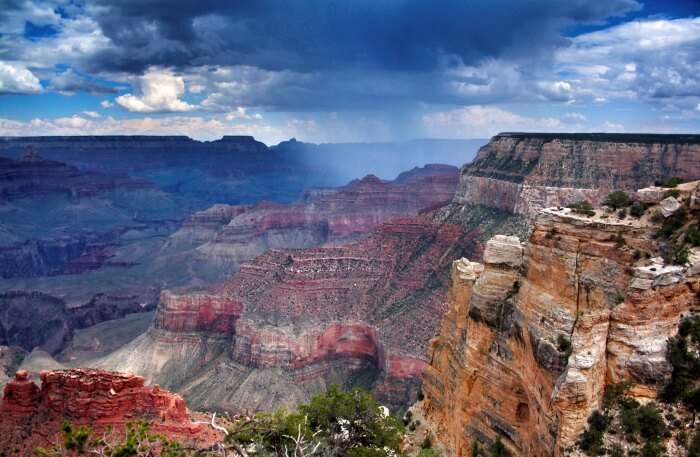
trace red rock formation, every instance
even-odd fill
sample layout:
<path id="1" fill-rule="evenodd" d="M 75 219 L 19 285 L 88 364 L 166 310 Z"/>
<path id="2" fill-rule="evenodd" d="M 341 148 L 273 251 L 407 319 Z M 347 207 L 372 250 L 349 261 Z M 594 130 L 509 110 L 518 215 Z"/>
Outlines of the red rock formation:
<path id="1" fill-rule="evenodd" d="M 401 218 L 381 225 L 367 237 L 348 245 L 302 250 L 272 250 L 246 264 L 229 281 L 202 291 L 179 294 L 172 292 L 163 293 L 153 328 L 143 339 L 108 358 L 104 366 L 133 370 L 162 385 L 177 380 L 180 386 L 186 385 L 189 397 L 201 398 L 204 406 L 227 404 L 232 391 L 238 408 L 274 408 L 279 404 L 273 397 L 285 395 L 274 379 L 294 385 L 308 393 L 318 389 L 319 383 L 348 380 L 358 376 L 370 380 L 377 393 L 393 405 L 406 404 L 415 394 L 418 379 L 426 361 L 423 355 L 444 310 L 444 282 L 451 258 L 463 251 L 464 231 L 458 226 L 436 223 L 425 217 Z M 271 378 L 263 385 L 256 384 L 254 393 L 236 376 L 220 379 L 228 389 L 224 400 L 211 391 L 221 386 L 205 386 L 200 379 L 195 387 L 188 384 L 201 377 L 216 378 L 215 374 L 191 373 L 205 368 L 214 359 L 238 371 L 263 373 Z M 168 349 L 172 344 L 182 343 L 182 348 Z M 270 397 L 251 401 L 266 392 Z"/>
<path id="2" fill-rule="evenodd" d="M 87 424 L 98 434 L 110 425 L 119 431 L 127 421 L 144 420 L 151 422 L 152 431 L 179 440 L 204 446 L 223 438 L 208 425 L 192 422 L 185 404 L 182 398 L 158 387 L 146 387 L 142 377 L 95 370 L 74 369 L 41 373 L 41 388 L 28 379 L 26 370 L 18 371 L 14 379 L 6 385 L 0 409 L 0 451 L 6 455 L 28 455 L 36 446 L 46 446 L 55 441 L 59 425 L 64 419 L 76 424 Z"/>

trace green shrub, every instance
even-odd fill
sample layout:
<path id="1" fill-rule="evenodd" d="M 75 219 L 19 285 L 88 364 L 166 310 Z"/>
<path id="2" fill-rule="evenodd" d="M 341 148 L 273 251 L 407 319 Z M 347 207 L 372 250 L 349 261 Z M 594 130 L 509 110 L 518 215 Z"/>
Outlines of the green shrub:
<path id="1" fill-rule="evenodd" d="M 689 250 L 686 245 L 682 243 L 673 244 L 666 246 L 662 249 L 662 256 L 665 262 L 670 264 L 679 265 L 685 265 L 689 260 Z"/>
<path id="2" fill-rule="evenodd" d="M 622 191 L 615 191 L 610 193 L 603 202 L 603 205 L 610 207 L 614 210 L 627 207 L 631 205 L 631 200 L 626 192 Z"/>
<path id="3" fill-rule="evenodd" d="M 663 215 L 660 210 L 656 209 L 658 210 L 654 210 L 650 218 L 650 221 L 656 224 L 662 224 L 665 220 L 664 216 Z"/>
<path id="4" fill-rule="evenodd" d="M 334 384 L 325 392 L 314 395 L 309 403 L 300 405 L 297 412 L 289 413 L 283 410 L 272 413 L 260 413 L 250 420 L 237 422 L 230 431 L 227 440 L 244 443 L 253 443 L 260 449 L 262 454 L 284 455 L 284 449 L 293 447 L 292 436 L 300 435 L 308 441 L 321 443 L 320 455 L 339 456 L 372 457 L 376 455 L 386 455 L 386 448 L 398 453 L 404 429 L 402 421 L 392 416 L 384 416 L 379 405 L 368 392 L 358 389 L 343 391 Z M 415 420 L 409 428 L 414 428 Z"/>
<path id="5" fill-rule="evenodd" d="M 687 456 L 690 457 L 700 457 L 700 432 L 696 432 L 693 436 L 692 440 L 688 448 L 688 451 Z"/>
<path id="6" fill-rule="evenodd" d="M 607 410 L 619 404 L 629 390 L 632 384 L 630 381 L 624 381 L 617 383 L 613 383 L 606 386 L 603 399 L 603 408 Z"/>
<path id="7" fill-rule="evenodd" d="M 620 248 L 624 246 L 626 243 L 624 238 L 621 232 L 618 232 L 615 236 L 615 241 L 616 247 Z"/>
<path id="8" fill-rule="evenodd" d="M 491 447 L 490 451 L 491 457 L 509 457 L 510 454 L 502 443 L 500 435 Z"/>
<path id="9" fill-rule="evenodd" d="M 685 236 L 685 240 L 690 244 L 694 246 L 700 246 L 700 230 L 697 225 L 691 225 L 686 231 Z"/>
<path id="10" fill-rule="evenodd" d="M 670 238 L 673 234 L 685 224 L 686 220 L 686 214 L 685 209 L 681 208 L 673 214 L 663 220 L 661 228 L 657 231 L 657 236 L 666 239 Z"/>
<path id="11" fill-rule="evenodd" d="M 614 444 L 611 448 L 609 453 L 610 457 L 624 457 L 624 451 L 622 447 L 618 444 Z"/>
<path id="12" fill-rule="evenodd" d="M 620 219 L 625 219 L 627 216 L 627 209 L 625 208 L 621 208 L 617 213 L 617 217 Z"/>
<path id="13" fill-rule="evenodd" d="M 629 210 L 629 214 L 635 218 L 639 218 L 643 216 L 643 215 L 646 211 L 648 207 L 647 204 L 637 201 L 636 201 L 630 206 Z"/>
<path id="14" fill-rule="evenodd" d="M 475 440 L 472 442 L 471 451 L 471 457 L 479 457 L 480 453 L 479 441 Z"/>
<path id="15" fill-rule="evenodd" d="M 588 419 L 588 427 L 582 434 L 579 439 L 578 446 L 588 455 L 600 455 L 603 445 L 603 437 L 609 423 L 609 419 L 599 411 L 595 410 Z"/>
<path id="16" fill-rule="evenodd" d="M 570 340 L 568 338 L 561 334 L 560 333 L 557 337 L 557 347 L 559 351 L 560 352 L 565 353 L 567 356 L 571 353 L 572 347 Z"/>
<path id="17" fill-rule="evenodd" d="M 685 180 L 681 178 L 677 177 L 673 177 L 666 181 L 659 183 L 660 187 L 670 188 L 674 188 L 681 184 L 685 182 Z"/>
<path id="18" fill-rule="evenodd" d="M 568 208 L 572 209 L 574 213 L 589 216 L 594 216 L 595 212 L 590 202 L 585 200 L 582 200 L 568 205 Z"/>
<path id="19" fill-rule="evenodd" d="M 649 440 L 645 444 L 642 448 L 640 453 L 640 457 L 661 457 L 665 455 L 666 447 L 662 442 Z"/>
<path id="20" fill-rule="evenodd" d="M 664 194 L 664 198 L 672 197 L 676 198 L 680 196 L 680 190 L 678 189 L 673 189 L 666 191 Z"/>
<path id="21" fill-rule="evenodd" d="M 682 400 L 688 409 L 692 412 L 693 416 L 693 424 L 695 421 L 696 412 L 700 412 L 700 387 L 692 390 L 688 391 L 682 396 Z"/>
<path id="22" fill-rule="evenodd" d="M 660 440 L 668 432 L 664 421 L 658 408 L 655 404 L 651 403 L 639 407 L 637 411 L 638 417 L 639 429 L 641 434 L 646 440 L 651 441 Z"/>

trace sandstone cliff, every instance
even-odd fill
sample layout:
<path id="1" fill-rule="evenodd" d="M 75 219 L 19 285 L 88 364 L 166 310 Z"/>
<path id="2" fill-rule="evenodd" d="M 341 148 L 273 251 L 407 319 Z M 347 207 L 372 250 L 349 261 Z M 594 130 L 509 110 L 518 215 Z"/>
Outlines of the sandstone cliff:
<path id="1" fill-rule="evenodd" d="M 531 235 L 525 245 L 512 237 L 495 237 L 487 243 L 482 264 L 463 259 L 454 262 L 448 306 L 439 334 L 431 344 L 430 363 L 423 380 L 425 399 L 419 407 L 451 455 L 466 456 L 475 440 L 487 445 L 499 438 L 514 455 L 531 456 L 558 455 L 574 443 L 586 425 L 587 417 L 600 406 L 606 385 L 622 381 L 632 381 L 631 395 L 653 399 L 671 371 L 666 358 L 667 339 L 676 334 L 680 320 L 698 305 L 700 286 L 695 254 L 691 253 L 689 266 L 665 264 L 659 257 L 658 227 L 650 209 L 641 219 L 619 218 L 616 214 L 597 210 L 592 217 L 578 214 L 568 208 L 554 207 L 538 212 Z M 690 192 L 686 187 L 681 191 L 682 206 L 692 209 Z"/>
<path id="2" fill-rule="evenodd" d="M 144 385 L 144 379 L 136 376 L 93 370 L 70 370 L 41 372 L 41 388 L 28 379 L 26 371 L 20 370 L 5 387 L 0 408 L 0 453 L 9 456 L 26 456 L 39 446 L 47 446 L 60 440 L 59 427 L 63 420 L 68 420 L 75 424 L 88 425 L 97 433 L 104 431 L 110 426 L 120 430 L 127 421 L 143 420 L 151 422 L 152 431 L 195 445 L 205 446 L 221 439 L 220 433 L 205 424 L 193 422 L 182 398 L 158 387 L 148 387 Z"/>

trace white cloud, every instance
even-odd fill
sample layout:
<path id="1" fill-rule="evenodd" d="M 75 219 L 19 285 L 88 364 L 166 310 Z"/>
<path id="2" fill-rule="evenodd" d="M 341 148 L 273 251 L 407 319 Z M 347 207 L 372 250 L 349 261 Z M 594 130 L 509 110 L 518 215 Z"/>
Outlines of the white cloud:
<path id="1" fill-rule="evenodd" d="M 605 132 L 624 132 L 625 128 L 623 124 L 607 121 L 603 123 L 601 131 Z"/>
<path id="2" fill-rule="evenodd" d="M 189 111 L 197 107 L 179 99 L 185 93 L 185 84 L 183 78 L 165 70 L 151 70 L 139 78 L 137 86 L 137 95 L 127 94 L 120 96 L 115 99 L 117 103 L 129 111 L 142 113 L 163 112 L 180 112 Z"/>
<path id="3" fill-rule="evenodd" d="M 578 122 L 583 122 L 587 121 L 587 120 L 586 116 L 580 113 L 575 112 L 571 112 L 563 115 L 562 118 L 567 121 Z"/>
<path id="4" fill-rule="evenodd" d="M 87 132 L 97 135 L 122 134 L 167 135 L 186 135 L 199 140 L 209 140 L 218 139 L 225 135 L 251 135 L 268 144 L 274 144 L 292 137 L 305 138 L 317 132 L 317 127 L 313 121 L 298 121 L 293 119 L 279 125 L 271 125 L 260 122 L 234 123 L 219 119 L 196 116 L 174 116 L 153 118 L 148 116 L 140 118 L 116 119 L 112 117 L 94 118 L 82 113 L 78 115 L 49 119 L 40 117 L 27 122 L 0 118 L 0 136 L 49 135 L 83 135 Z"/>
<path id="5" fill-rule="evenodd" d="M 430 135 L 437 137 L 447 137 L 478 138 L 489 137 L 497 133 L 505 131 L 550 131 L 563 130 L 564 128 L 560 119 L 551 117 L 537 118 L 524 116 L 493 106 L 486 106 L 476 105 L 453 110 L 428 114 L 423 117 L 423 123 Z"/>
<path id="6" fill-rule="evenodd" d="M 257 113 L 252 114 L 248 114 L 247 109 L 239 106 L 236 110 L 230 112 L 225 115 L 225 120 L 230 121 L 239 119 L 252 120 L 260 120 L 263 118 L 261 114 Z"/>
<path id="7" fill-rule="evenodd" d="M 21 64 L 0 61 L 0 94 L 7 94 L 11 93 L 20 94 L 32 94 L 41 92 L 42 88 L 39 79 L 29 70 Z"/>
<path id="8" fill-rule="evenodd" d="M 204 91 L 207 88 L 203 85 L 199 84 L 193 84 L 188 87 L 188 91 L 193 94 L 198 94 Z"/>
<path id="9" fill-rule="evenodd" d="M 581 35 L 571 39 L 571 45 L 555 52 L 555 71 L 567 75 L 576 82 L 579 93 L 597 102 L 613 99 L 641 100 L 657 104 L 673 104 L 680 108 L 691 108 L 700 101 L 700 18 L 631 21 L 617 26 Z"/>
<path id="10" fill-rule="evenodd" d="M 81 114 L 94 119 L 96 118 L 100 118 L 101 116 L 98 112 L 92 111 L 82 111 Z"/>
<path id="11" fill-rule="evenodd" d="M 114 106 L 114 103 L 113 103 L 108 100 L 104 100 L 100 102 L 100 104 L 101 106 L 106 109 L 110 108 Z"/>

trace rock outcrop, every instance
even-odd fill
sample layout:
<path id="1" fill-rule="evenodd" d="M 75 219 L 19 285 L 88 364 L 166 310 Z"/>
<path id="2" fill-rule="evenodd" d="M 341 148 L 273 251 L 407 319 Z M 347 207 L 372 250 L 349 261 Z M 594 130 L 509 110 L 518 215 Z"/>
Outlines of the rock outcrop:
<path id="1" fill-rule="evenodd" d="M 97 434 L 112 426 L 119 431 L 128 421 L 143 420 L 150 422 L 153 431 L 183 441 L 205 445 L 221 439 L 220 433 L 214 430 L 207 425 L 193 422 L 182 398 L 158 387 L 147 387 L 141 377 L 97 370 L 75 370 L 41 372 L 41 388 L 29 379 L 26 371 L 20 370 L 5 387 L 0 408 L 0 451 L 5 455 L 19 456 L 26 455 L 39 446 L 46 446 L 55 442 L 62 421 L 67 420 L 77 425 L 88 424 Z"/>
<path id="2" fill-rule="evenodd" d="M 356 242 L 340 246 L 302 250 L 271 250 L 249 263 L 224 283 L 201 291 L 163 293 L 152 328 L 132 343 L 99 361 L 99 366 L 132 371 L 180 392 L 196 407 L 216 407 L 236 411 L 274 408 L 280 405 L 294 405 L 331 382 L 370 387 L 386 402 L 395 406 L 406 405 L 414 398 L 421 372 L 425 364 L 425 351 L 444 310 L 447 273 L 452 259 L 461 256 L 466 238 L 460 226 L 436 223 L 424 217 L 396 219 L 378 226 L 370 235 Z"/>
<path id="3" fill-rule="evenodd" d="M 493 137 L 489 143 L 481 149 L 473 162 L 464 166 L 461 171 L 460 187 L 455 196 L 455 203 L 481 204 L 520 214 L 534 215 L 539 209 L 555 206 L 564 206 L 579 200 L 588 200 L 598 205 L 608 193 L 614 190 L 633 191 L 675 177 L 691 180 L 700 178 L 700 136 L 696 135 L 587 134 L 502 133 Z"/>
<path id="4" fill-rule="evenodd" d="M 632 383 L 631 395 L 653 399 L 671 370 L 666 358 L 666 341 L 677 332 L 680 320 L 699 304 L 700 278 L 691 266 L 667 265 L 657 256 L 659 249 L 655 227 L 648 214 L 640 219 L 623 219 L 600 210 L 591 216 L 556 207 L 540 210 L 521 258 L 517 242 L 497 236 L 487 244 L 483 265 L 464 259 L 454 262 L 448 308 L 439 334 L 431 344 L 430 361 L 422 382 L 425 400 L 418 406 L 452 456 L 468 456 L 474 439 L 487 446 L 499 437 L 514 456 L 560 455 L 563 450 L 574 443 L 586 425 L 587 417 L 600 406 L 606 385 L 626 380 Z"/>

